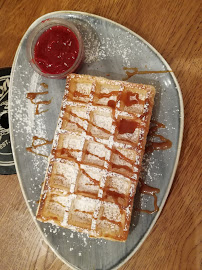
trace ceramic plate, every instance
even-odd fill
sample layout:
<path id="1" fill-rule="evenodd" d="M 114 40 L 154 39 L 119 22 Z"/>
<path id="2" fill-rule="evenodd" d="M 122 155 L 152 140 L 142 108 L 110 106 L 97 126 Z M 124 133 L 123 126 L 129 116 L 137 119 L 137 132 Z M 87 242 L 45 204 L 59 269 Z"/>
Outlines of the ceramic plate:
<path id="1" fill-rule="evenodd" d="M 49 141 L 53 139 L 65 86 L 65 80 L 54 80 L 43 77 L 33 71 L 26 57 L 26 46 L 27 38 L 31 30 L 41 21 L 51 17 L 65 18 L 73 21 L 81 32 L 84 42 L 86 59 L 80 73 L 101 76 L 111 79 L 122 79 L 127 76 L 123 67 L 135 67 L 139 70 L 165 71 L 171 69 L 159 53 L 148 43 L 132 31 L 110 20 L 90 14 L 78 12 L 68 12 L 63 11 L 48 14 L 38 19 L 32 24 L 23 37 L 16 54 L 12 69 L 9 100 L 10 123 L 12 147 L 17 171 L 20 183 L 25 199 L 34 219 L 36 210 L 47 165 L 47 158 L 26 151 L 26 147 L 32 147 L 33 151 L 45 155 L 49 155 L 51 148 L 51 144 L 35 147 L 44 141 L 36 140 L 32 146 L 33 136 L 37 136 Z M 145 160 L 144 165 L 146 172 L 144 176 L 145 182 L 154 187 L 159 188 L 158 199 L 159 212 L 150 215 L 142 212 L 133 211 L 129 236 L 125 243 L 114 242 L 100 239 L 90 239 L 85 235 L 51 225 L 36 222 L 48 244 L 63 261 L 73 268 L 86 270 L 97 269 L 116 269 L 132 256 L 144 241 L 159 216 L 170 190 L 178 161 L 182 138 L 183 122 L 183 106 L 181 92 L 173 72 L 169 73 L 139 74 L 131 77 L 128 81 L 154 85 L 157 91 L 153 113 L 153 119 L 165 124 L 167 128 L 159 129 L 159 133 L 172 141 L 172 148 L 164 151 L 155 151 Z M 40 92 L 48 90 L 48 94 L 38 95 L 39 100 L 51 100 L 51 104 L 38 106 L 40 111 L 49 110 L 38 115 L 34 115 L 36 107 L 25 95 L 29 92 Z M 153 210 L 153 197 L 137 194 L 134 203 L 135 207 L 140 207 Z M 49 88 L 44 90 L 42 83 L 46 83 Z"/>

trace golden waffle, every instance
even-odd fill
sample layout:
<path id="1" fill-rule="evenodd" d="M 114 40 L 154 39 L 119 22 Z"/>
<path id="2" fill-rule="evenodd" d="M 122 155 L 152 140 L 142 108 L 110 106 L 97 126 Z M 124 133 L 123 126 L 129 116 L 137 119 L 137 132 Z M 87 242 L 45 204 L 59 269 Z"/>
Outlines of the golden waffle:
<path id="1" fill-rule="evenodd" d="M 37 219 L 43 222 L 49 222 L 76 231 L 88 233 L 91 237 L 100 237 L 112 240 L 125 241 L 128 235 L 135 192 L 138 181 L 142 158 L 144 151 L 154 99 L 155 91 L 154 87 L 147 85 L 143 85 L 119 81 L 114 81 L 99 77 L 71 74 L 67 76 L 66 87 L 52 149 L 37 214 Z"/>

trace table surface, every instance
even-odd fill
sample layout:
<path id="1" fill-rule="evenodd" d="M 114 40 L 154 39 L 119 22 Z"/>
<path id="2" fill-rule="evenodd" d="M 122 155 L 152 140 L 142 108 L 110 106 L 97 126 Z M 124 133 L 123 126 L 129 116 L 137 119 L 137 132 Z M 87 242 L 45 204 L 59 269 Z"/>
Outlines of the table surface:
<path id="1" fill-rule="evenodd" d="M 200 22 L 200 0 L 177 0 L 173 1 L 151 0 L 129 0 L 125 1 L 117 0 L 94 1 L 88 0 L 67 0 L 55 1 L 35 0 L 31 1 L 23 0 L 0 0 L 0 67 L 11 66 L 19 43 L 30 24 L 39 17 L 49 12 L 61 10 L 74 10 L 92 13 L 111 19 L 129 28 L 141 36 L 157 49 L 170 65 L 176 76 L 181 87 L 184 102 L 185 118 L 184 136 L 179 164 L 171 191 L 165 206 L 157 222 L 149 236 L 141 247 L 136 253 L 120 270 L 171 269 L 200 269 L 202 247 L 201 242 L 202 229 L 201 222 L 202 218 L 200 208 L 200 171 L 200 148 L 201 142 L 200 138 L 201 108 L 200 104 L 201 92 L 200 76 L 202 55 L 201 51 Z M 51 270 L 65 270 L 69 269 L 65 264 L 59 260 L 45 243 L 32 218 L 25 204 L 16 175 L 0 176 L 0 270 L 20 270 L 24 269 Z"/>

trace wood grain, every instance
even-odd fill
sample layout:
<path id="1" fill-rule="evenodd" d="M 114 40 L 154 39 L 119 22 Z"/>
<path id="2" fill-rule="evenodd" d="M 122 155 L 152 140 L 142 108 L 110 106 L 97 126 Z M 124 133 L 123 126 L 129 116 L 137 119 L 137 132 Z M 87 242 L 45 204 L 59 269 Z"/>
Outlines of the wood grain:
<path id="1" fill-rule="evenodd" d="M 177 78 L 181 87 L 184 101 L 185 113 L 185 122 L 184 137 L 179 164 L 172 189 L 162 213 L 151 233 L 137 253 L 123 266 L 120 270 L 131 270 L 136 269 L 141 270 L 152 269 L 175 270 L 181 269 L 191 270 L 200 269 L 202 248 L 201 241 L 202 230 L 201 219 L 201 188 L 200 184 L 201 170 L 201 113 L 201 62 L 202 58 L 200 29 L 201 13 L 200 0 L 186 1 L 179 0 L 173 1 L 152 0 L 148 1 L 131 0 L 126 1 L 116 0 L 97 1 L 69 0 L 53 1 L 37 0 L 33 1 L 21 0 L 0 0 L 0 67 L 11 66 L 14 58 L 15 52 L 23 35 L 31 23 L 41 15 L 58 10 L 77 10 L 97 14 L 113 20 L 124 25 L 143 37 L 156 48 L 169 63 Z M 44 242 L 24 202 L 16 174 L 11 176 L 0 176 L 0 270 L 65 270 L 70 269 L 58 259 Z"/>

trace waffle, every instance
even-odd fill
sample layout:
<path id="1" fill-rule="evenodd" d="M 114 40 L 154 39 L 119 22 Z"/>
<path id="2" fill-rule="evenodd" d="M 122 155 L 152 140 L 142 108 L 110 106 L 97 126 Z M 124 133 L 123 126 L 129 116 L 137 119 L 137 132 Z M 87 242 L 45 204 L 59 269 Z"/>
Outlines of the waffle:
<path id="1" fill-rule="evenodd" d="M 91 237 L 120 241 L 126 241 L 129 230 L 134 197 L 138 181 L 152 110 L 154 100 L 155 90 L 153 86 L 110 80 L 104 78 L 85 75 L 70 74 L 68 76 L 60 114 L 51 152 L 47 171 L 37 212 L 37 219 L 43 222 L 49 222 L 76 231 L 86 233 Z"/>

